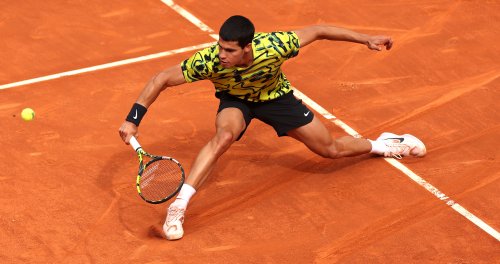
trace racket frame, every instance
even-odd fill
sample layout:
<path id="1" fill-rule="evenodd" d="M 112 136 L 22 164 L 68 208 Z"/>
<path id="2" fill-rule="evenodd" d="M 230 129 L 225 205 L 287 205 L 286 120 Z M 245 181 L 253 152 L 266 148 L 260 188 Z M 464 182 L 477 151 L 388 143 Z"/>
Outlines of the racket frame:
<path id="1" fill-rule="evenodd" d="M 159 204 L 167 201 L 177 194 L 178 194 L 185 180 L 185 172 L 180 162 L 175 159 L 171 157 L 163 156 L 159 156 L 150 154 L 143 150 L 137 139 L 133 136 L 130 140 L 130 144 L 137 154 L 139 159 L 139 168 L 138 175 L 136 179 L 136 186 L 138 193 L 143 200 L 149 203 L 154 204 Z M 148 166 L 159 160 L 168 160 L 175 163 L 180 169 L 181 173 L 181 178 L 178 186 L 175 191 L 168 196 L 162 199 L 153 201 L 148 199 L 143 196 L 140 186 L 141 178 L 143 173 Z M 148 157 L 152 159 L 145 164 L 144 163 L 143 155 Z"/>

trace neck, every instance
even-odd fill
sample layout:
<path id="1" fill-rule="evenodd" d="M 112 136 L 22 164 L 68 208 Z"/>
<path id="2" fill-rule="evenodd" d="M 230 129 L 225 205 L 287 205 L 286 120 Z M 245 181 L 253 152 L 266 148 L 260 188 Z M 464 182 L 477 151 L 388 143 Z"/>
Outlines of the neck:
<path id="1" fill-rule="evenodd" d="M 252 65 L 253 63 L 253 49 L 250 49 L 250 51 L 244 54 L 242 61 L 243 62 L 238 65 L 235 66 L 239 67 L 248 67 Z"/>

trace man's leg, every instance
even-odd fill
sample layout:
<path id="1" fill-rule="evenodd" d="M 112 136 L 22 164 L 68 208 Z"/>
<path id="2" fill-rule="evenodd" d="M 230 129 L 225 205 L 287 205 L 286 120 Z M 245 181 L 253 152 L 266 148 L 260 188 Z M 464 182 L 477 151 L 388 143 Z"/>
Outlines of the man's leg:
<path id="1" fill-rule="evenodd" d="M 401 135 L 385 132 L 376 140 L 371 140 L 359 138 L 355 138 L 351 136 L 345 136 L 335 139 L 331 137 L 330 133 L 323 124 L 315 117 L 310 123 L 290 131 L 286 134 L 302 142 L 311 150 L 321 156 L 328 158 L 336 158 L 361 155 L 368 153 L 372 153 L 389 157 L 400 159 L 404 156 L 409 156 L 422 157 L 426 155 L 426 148 L 423 142 L 414 136 L 407 134 Z"/>
<path id="2" fill-rule="evenodd" d="M 323 123 L 315 116 L 310 123 L 290 131 L 286 134 L 302 142 L 313 152 L 323 157 L 330 158 L 337 158 L 351 156 L 355 156 L 368 153 L 372 150 L 372 145 L 369 140 L 360 138 L 355 138 L 351 136 L 345 136 L 335 139 L 333 139 L 330 133 Z"/>
<path id="3" fill-rule="evenodd" d="M 216 120 L 216 134 L 202 149 L 194 161 L 189 175 L 186 180 L 186 183 L 192 186 L 196 189 L 204 182 L 218 159 L 237 139 L 246 126 L 242 112 L 236 108 L 227 108 L 218 113 Z"/>
<path id="4" fill-rule="evenodd" d="M 212 139 L 202 148 L 192 165 L 191 170 L 186 179 L 185 183 L 175 201 L 170 206 L 168 212 L 166 221 L 163 227 L 167 239 L 174 240 L 182 238 L 183 234 L 182 224 L 184 219 L 184 213 L 190 198 L 206 179 L 212 170 L 219 157 L 237 140 L 239 136 L 246 127 L 246 124 L 242 112 L 237 108 L 226 108 L 219 112 L 216 118 L 216 133 Z"/>

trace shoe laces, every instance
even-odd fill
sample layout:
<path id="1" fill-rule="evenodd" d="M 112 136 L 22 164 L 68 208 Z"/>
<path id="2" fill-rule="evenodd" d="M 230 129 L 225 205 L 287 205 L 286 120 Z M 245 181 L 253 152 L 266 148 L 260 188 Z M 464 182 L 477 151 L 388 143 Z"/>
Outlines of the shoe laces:
<path id="1" fill-rule="evenodd" d="M 408 151 L 409 151 L 410 147 L 406 144 L 391 142 L 386 142 L 386 146 L 389 148 L 388 152 L 384 153 L 384 156 L 388 157 L 392 157 L 396 159 L 402 159 L 405 152 Z"/>
<path id="2" fill-rule="evenodd" d="M 179 220 L 182 224 L 184 220 L 185 209 L 180 208 L 173 206 L 175 207 L 169 207 L 167 215 L 167 225 L 172 225 L 174 222 Z"/>

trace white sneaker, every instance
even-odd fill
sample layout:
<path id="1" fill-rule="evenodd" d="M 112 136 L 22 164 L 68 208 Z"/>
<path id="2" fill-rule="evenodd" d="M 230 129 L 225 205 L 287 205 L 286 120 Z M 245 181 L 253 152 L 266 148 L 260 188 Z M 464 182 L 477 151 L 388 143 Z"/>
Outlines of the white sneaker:
<path id="1" fill-rule="evenodd" d="M 183 237 L 184 233 L 182 225 L 184 221 L 184 219 L 185 209 L 176 207 L 177 206 L 170 205 L 167 215 L 166 220 L 163 226 L 163 230 L 168 240 L 177 240 Z"/>
<path id="2" fill-rule="evenodd" d="M 385 157 L 392 157 L 398 159 L 400 159 L 405 156 L 409 156 L 422 157 L 426 155 L 426 148 L 423 142 L 414 136 L 409 134 L 399 135 L 387 132 L 383 132 L 377 139 L 377 141 L 383 141 L 388 148 L 388 149 L 384 154 Z"/>

